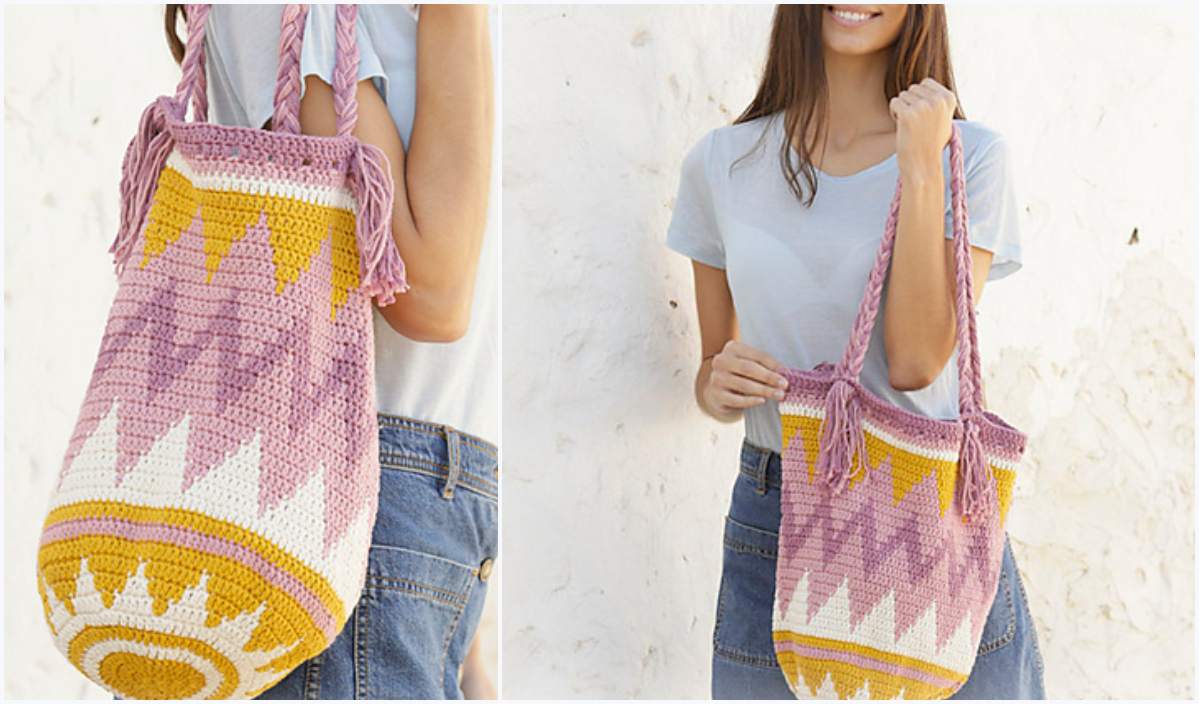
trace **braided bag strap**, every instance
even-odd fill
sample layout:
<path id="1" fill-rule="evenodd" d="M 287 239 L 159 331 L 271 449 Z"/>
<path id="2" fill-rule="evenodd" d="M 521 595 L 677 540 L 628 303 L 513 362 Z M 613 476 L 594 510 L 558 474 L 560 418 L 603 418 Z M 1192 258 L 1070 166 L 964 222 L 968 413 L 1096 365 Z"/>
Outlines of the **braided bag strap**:
<path id="1" fill-rule="evenodd" d="M 968 236 L 963 152 L 959 127 L 954 124 L 949 142 L 951 175 L 951 202 L 953 213 L 953 244 L 955 252 L 955 289 L 954 293 L 959 378 L 959 409 L 963 417 L 981 410 L 981 364 L 978 358 L 977 341 L 977 327 L 973 305 L 971 262 Z M 867 281 L 846 349 L 836 368 L 836 377 L 859 380 L 868 346 L 877 318 L 883 288 L 885 284 L 895 243 L 902 192 L 902 185 L 898 181 L 890 206 L 882 240 Z"/>
<path id="2" fill-rule="evenodd" d="M 187 4 L 186 9 L 188 32 L 184 55 L 181 65 L 181 78 L 177 86 L 175 100 L 178 105 L 186 106 L 190 100 L 193 105 L 194 120 L 206 123 L 208 105 L 207 100 L 205 40 L 207 21 L 212 8 L 209 4 Z"/>
<path id="3" fill-rule="evenodd" d="M 300 134 L 299 113 L 299 105 L 302 88 L 300 69 L 303 35 L 309 9 L 308 5 L 298 4 L 284 5 L 280 28 L 279 52 L 276 84 L 274 96 L 274 111 L 271 124 L 273 130 L 293 134 Z"/>
<path id="4" fill-rule="evenodd" d="M 272 128 L 276 131 L 300 135 L 299 108 L 302 91 L 301 63 L 304 31 L 309 11 L 309 5 L 287 5 L 284 9 L 280 27 L 279 60 L 277 72 Z M 358 10 L 357 5 L 343 4 L 336 7 L 336 56 L 333 77 L 334 99 L 338 137 L 349 135 L 357 124 L 358 106 L 355 91 L 360 60 L 358 48 L 356 27 Z"/>

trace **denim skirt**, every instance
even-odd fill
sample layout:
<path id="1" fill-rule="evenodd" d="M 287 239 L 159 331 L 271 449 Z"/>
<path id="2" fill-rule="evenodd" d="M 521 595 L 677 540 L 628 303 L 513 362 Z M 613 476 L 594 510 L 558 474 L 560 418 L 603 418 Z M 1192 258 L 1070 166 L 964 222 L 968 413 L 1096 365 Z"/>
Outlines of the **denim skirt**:
<path id="1" fill-rule="evenodd" d="M 363 592 L 343 630 L 326 650 L 303 663 L 277 684 L 260 695 L 258 699 L 462 699 L 458 671 L 476 631 L 497 549 L 498 466 L 496 448 L 486 441 L 444 426 L 380 414 L 379 427 L 381 474 L 379 499 Z"/>
<path id="2" fill-rule="evenodd" d="M 741 462 L 724 531 L 722 576 L 719 589 L 714 642 L 711 691 L 714 699 L 795 699 L 775 658 L 772 636 L 772 619 L 780 510 L 781 460 L 779 454 L 745 442 L 742 447 Z M 1023 585 L 1010 548 L 1006 540 L 998 590 L 984 627 L 977 658 L 967 682 L 952 699 L 1044 699 L 1043 664 Z"/>

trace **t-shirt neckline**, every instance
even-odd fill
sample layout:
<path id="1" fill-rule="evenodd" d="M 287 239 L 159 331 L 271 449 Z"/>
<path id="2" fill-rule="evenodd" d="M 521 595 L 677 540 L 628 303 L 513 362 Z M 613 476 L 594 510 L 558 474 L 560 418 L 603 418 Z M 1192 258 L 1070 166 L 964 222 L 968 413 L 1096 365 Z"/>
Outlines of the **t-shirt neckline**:
<path id="1" fill-rule="evenodd" d="M 812 167 L 819 181 L 838 182 L 842 183 L 868 177 L 875 173 L 889 168 L 897 159 L 897 152 L 893 151 L 885 158 L 850 174 L 840 175 L 831 174 L 817 167 L 813 163 Z M 784 121 L 774 116 L 776 139 L 786 140 L 784 129 Z M 798 160 L 799 154 L 794 145 L 788 144 L 791 156 Z"/>

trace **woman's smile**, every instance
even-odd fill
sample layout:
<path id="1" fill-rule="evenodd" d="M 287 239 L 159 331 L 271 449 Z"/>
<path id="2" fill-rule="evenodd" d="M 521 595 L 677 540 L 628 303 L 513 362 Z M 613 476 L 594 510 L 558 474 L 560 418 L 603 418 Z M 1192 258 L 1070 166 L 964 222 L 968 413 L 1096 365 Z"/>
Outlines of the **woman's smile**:
<path id="1" fill-rule="evenodd" d="M 833 19 L 842 26 L 851 28 L 860 27 L 883 13 L 867 6 L 851 5 L 828 5 L 827 10 Z"/>

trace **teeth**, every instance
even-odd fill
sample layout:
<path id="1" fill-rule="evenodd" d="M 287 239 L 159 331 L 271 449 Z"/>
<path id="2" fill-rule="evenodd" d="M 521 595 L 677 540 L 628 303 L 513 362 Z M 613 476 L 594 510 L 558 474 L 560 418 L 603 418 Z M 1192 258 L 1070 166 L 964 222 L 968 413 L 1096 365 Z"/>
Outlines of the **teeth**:
<path id="1" fill-rule="evenodd" d="M 846 20 L 854 22 L 860 22 L 870 19 L 871 15 L 867 13 L 861 13 L 835 9 L 831 11 L 837 16 Z"/>

